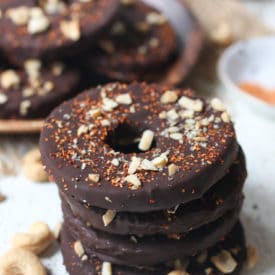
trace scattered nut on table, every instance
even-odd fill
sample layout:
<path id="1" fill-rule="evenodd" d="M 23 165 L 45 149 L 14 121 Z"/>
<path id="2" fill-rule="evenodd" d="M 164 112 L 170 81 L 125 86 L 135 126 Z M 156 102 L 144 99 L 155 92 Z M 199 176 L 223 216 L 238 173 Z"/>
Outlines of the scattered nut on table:
<path id="1" fill-rule="evenodd" d="M 37 222 L 33 224 L 32 224 L 29 230 L 29 233 L 19 233 L 15 234 L 11 240 L 12 247 L 15 248 L 22 248 L 26 250 L 30 251 L 38 255 L 39 254 L 46 250 L 47 247 L 52 243 L 55 238 L 48 225 L 42 222 Z"/>
<path id="2" fill-rule="evenodd" d="M 26 177 L 31 180 L 37 182 L 45 182 L 49 181 L 48 175 L 45 171 L 41 162 L 41 156 L 40 152 L 38 148 L 36 148 L 26 153 L 23 159 L 23 172 Z"/>
<path id="3" fill-rule="evenodd" d="M 27 250 L 19 248 L 15 248 L 4 254 L 0 257 L 0 274 L 3 275 L 21 274 L 28 275 L 45 275 L 47 274 L 46 270 L 42 264 L 41 263 L 39 258 L 33 253 Z"/>

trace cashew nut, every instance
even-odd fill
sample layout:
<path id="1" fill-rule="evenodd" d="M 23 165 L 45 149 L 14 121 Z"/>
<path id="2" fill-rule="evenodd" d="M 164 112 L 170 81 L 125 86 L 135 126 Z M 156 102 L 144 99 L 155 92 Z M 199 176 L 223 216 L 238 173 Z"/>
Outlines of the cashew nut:
<path id="1" fill-rule="evenodd" d="M 33 181 L 40 182 L 47 182 L 48 180 L 48 175 L 44 169 L 42 164 L 41 161 L 41 156 L 40 152 L 38 148 L 35 148 L 27 153 L 24 157 L 23 162 L 23 171 L 25 176 L 29 179 Z"/>
<path id="2" fill-rule="evenodd" d="M 11 250 L 0 257 L 0 274 L 3 275 L 15 275 L 19 274 L 30 275 L 46 275 L 47 273 L 44 267 L 37 256 L 31 252 L 23 249 L 17 248 Z"/>
<path id="3" fill-rule="evenodd" d="M 18 233 L 11 239 L 11 243 L 13 248 L 22 248 L 30 251 L 38 255 L 39 254 L 43 252 L 51 243 L 54 239 L 54 237 L 47 224 L 46 224 L 42 222 L 37 222 L 30 226 L 29 233 Z"/>

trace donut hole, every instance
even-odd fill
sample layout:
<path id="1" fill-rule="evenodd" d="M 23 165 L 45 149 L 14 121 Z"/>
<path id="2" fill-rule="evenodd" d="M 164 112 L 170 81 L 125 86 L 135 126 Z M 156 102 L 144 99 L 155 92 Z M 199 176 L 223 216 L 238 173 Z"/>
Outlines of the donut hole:
<path id="1" fill-rule="evenodd" d="M 138 153 L 143 152 L 138 149 L 139 142 L 142 134 L 142 132 L 138 128 L 133 125 L 128 124 L 124 123 L 126 124 L 119 124 L 114 130 L 109 132 L 105 141 L 114 151 L 119 152 L 126 154 L 134 153 Z M 151 147 L 152 148 L 156 145 L 154 141 Z"/>

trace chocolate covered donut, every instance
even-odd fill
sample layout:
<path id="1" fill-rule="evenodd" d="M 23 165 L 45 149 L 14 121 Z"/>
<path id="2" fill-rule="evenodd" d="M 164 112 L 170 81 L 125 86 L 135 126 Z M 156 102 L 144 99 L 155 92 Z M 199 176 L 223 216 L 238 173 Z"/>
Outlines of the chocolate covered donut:
<path id="1" fill-rule="evenodd" d="M 216 267 L 214 263 L 215 259 L 214 257 L 222 253 L 231 256 L 236 265 L 235 270 L 229 273 L 232 275 L 238 275 L 246 259 L 246 249 L 244 233 L 241 226 L 238 222 L 232 230 L 226 237 L 226 238 L 220 241 L 214 246 L 210 248 L 206 251 L 198 255 L 189 258 L 168 263 L 163 263 L 159 265 L 145 268 L 137 267 L 136 268 L 112 264 L 112 275 L 170 275 L 170 272 L 177 270 L 184 272 L 186 269 L 187 274 L 192 275 L 203 275 L 207 274 L 216 275 L 221 275 L 225 274 Z M 61 247 L 66 267 L 71 275 L 78 275 L 82 274 L 89 275 L 99 275 L 102 269 L 103 262 L 94 255 L 90 255 L 84 254 L 80 256 L 76 253 L 75 246 L 76 240 L 72 238 L 68 231 L 64 227 L 61 233 Z M 207 270 L 210 273 L 206 273 Z"/>
<path id="2" fill-rule="evenodd" d="M 118 274 L 122 275 L 149 274 L 167 275 L 182 274 L 238 274 L 246 257 L 245 244 L 242 228 L 237 222 L 243 201 L 243 187 L 246 176 L 245 156 L 237 141 L 233 125 L 223 103 L 219 99 L 205 100 L 198 97 L 190 90 L 184 90 L 158 85 L 135 82 L 131 84 L 113 83 L 91 89 L 64 103 L 54 110 L 47 119 L 40 138 L 42 161 L 47 171 L 57 183 L 62 202 L 64 221 L 61 239 L 65 265 L 70 274 Z"/>
<path id="3" fill-rule="evenodd" d="M 132 212 L 147 212 L 169 208 L 201 197 L 205 192 L 225 175 L 232 163 L 236 158 L 239 150 L 233 126 L 229 119 L 224 106 L 216 99 L 209 102 L 196 97 L 189 91 L 172 90 L 167 87 L 135 83 L 130 85 L 115 83 L 93 89 L 82 94 L 53 111 L 47 120 L 41 136 L 41 143 L 42 161 L 61 189 L 67 195 L 101 208 Z"/>
<path id="4" fill-rule="evenodd" d="M 119 6 L 119 0 L 71 0 L 67 1 L 59 0 L 25 0 L 21 1 L 15 0 L 5 0 L 0 2 L 0 8 L 2 16 L 0 18 L 0 51 L 3 51 L 5 55 L 12 63 L 22 65 L 26 59 L 34 58 L 55 60 L 57 57 L 71 55 L 73 51 L 80 51 L 87 47 L 98 33 L 108 24 L 115 15 Z"/>
<path id="5" fill-rule="evenodd" d="M 89 225 L 96 229 L 114 234 L 125 235 L 125 234 L 148 235 L 161 233 L 164 234 L 179 232 L 184 233 L 195 229 L 201 226 L 216 220 L 228 211 L 234 209 L 239 204 L 243 197 L 242 190 L 246 174 L 245 162 L 243 152 L 240 152 L 238 158 L 231 167 L 227 175 L 223 178 L 199 199 L 190 202 L 186 204 L 181 204 L 171 209 L 167 209 L 153 212 L 141 213 L 118 212 L 112 221 L 107 227 L 104 223 L 103 218 L 106 212 L 105 209 L 92 206 L 65 195 L 65 193 L 60 193 L 62 200 L 62 206 L 64 212 L 72 211 L 74 216 L 84 221 Z"/>
<path id="6" fill-rule="evenodd" d="M 44 65 L 40 60 L 31 60 L 27 60 L 24 64 L 24 68 L 20 69 L 14 69 L 11 67 L 2 63 L 2 66 L 0 70 L 0 119 L 19 119 L 40 118 L 44 118 L 49 114 L 51 110 L 63 101 L 73 96 L 79 84 L 80 76 L 78 72 L 62 63 L 56 62 L 49 65 Z"/>
<path id="7" fill-rule="evenodd" d="M 141 79 L 149 81 L 152 76 L 152 70 L 156 75 L 160 65 L 162 68 L 173 61 L 177 51 L 177 41 L 175 33 L 166 16 L 155 9 L 145 4 L 141 1 L 133 1 L 122 6 L 117 19 L 110 28 L 109 33 L 102 35 L 99 40 L 98 45 L 98 50 L 93 50 L 88 56 L 88 62 L 95 71 L 105 77 L 116 80 L 128 81 L 128 82 Z"/>

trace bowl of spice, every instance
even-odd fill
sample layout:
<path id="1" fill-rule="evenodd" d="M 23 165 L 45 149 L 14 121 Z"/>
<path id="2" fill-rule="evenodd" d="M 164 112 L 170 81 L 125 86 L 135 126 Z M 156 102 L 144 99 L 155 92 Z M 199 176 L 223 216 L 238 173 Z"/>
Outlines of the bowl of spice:
<path id="1" fill-rule="evenodd" d="M 275 116 L 275 36 L 270 36 L 266 37 L 260 37 L 247 40 L 236 43 L 227 48 L 222 55 L 218 63 L 218 73 L 221 80 L 229 92 L 234 93 L 235 98 L 239 101 L 241 100 L 246 102 L 252 107 L 257 109 L 270 115 Z"/>

